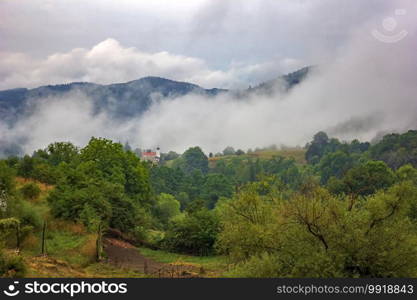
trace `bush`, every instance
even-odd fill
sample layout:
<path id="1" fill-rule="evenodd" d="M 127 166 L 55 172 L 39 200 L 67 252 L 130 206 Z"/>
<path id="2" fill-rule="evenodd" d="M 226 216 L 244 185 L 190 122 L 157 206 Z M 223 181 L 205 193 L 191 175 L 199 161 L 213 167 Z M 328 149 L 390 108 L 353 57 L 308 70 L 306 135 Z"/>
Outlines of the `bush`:
<path id="1" fill-rule="evenodd" d="M 258 197 L 253 189 L 244 190 L 220 209 L 223 230 L 218 236 L 218 249 L 237 262 L 239 266 L 231 276 L 257 277 L 416 277 L 417 263 L 417 232 L 414 221 L 410 216 L 410 203 L 416 203 L 416 189 L 409 180 L 385 190 L 381 189 L 372 196 L 355 198 L 350 196 L 335 197 L 321 187 L 316 188 L 305 194 L 298 193 L 285 200 L 276 198 L 272 195 L 268 197 Z"/>
<path id="2" fill-rule="evenodd" d="M 27 269 L 26 271 L 26 266 L 22 258 L 22 257 L 15 255 L 10 255 L 10 256 L 3 254 L 5 253 L 0 253 L 0 277 L 17 278 L 21 278 L 25 276 Z"/>
<path id="3" fill-rule="evenodd" d="M 220 229 L 218 219 L 214 212 L 203 208 L 193 212 L 188 212 L 181 217 L 174 218 L 170 224 L 163 243 L 168 250 L 203 256 L 209 255 L 213 253 L 213 247 L 217 238 L 217 235 Z"/>
<path id="4" fill-rule="evenodd" d="M 19 210 L 17 214 L 23 226 L 24 225 L 29 225 L 34 227 L 35 228 L 40 228 L 42 223 L 42 218 L 39 212 L 33 204 L 21 201 L 20 205 Z"/>
<path id="5" fill-rule="evenodd" d="M 14 170 L 9 167 L 5 161 L 0 161 L 0 193 L 4 191 L 7 195 L 13 193 L 15 187 L 14 180 Z"/>
<path id="6" fill-rule="evenodd" d="M 156 215 L 162 224 L 165 226 L 168 224 L 169 220 L 176 216 L 180 214 L 180 203 L 179 201 L 175 199 L 175 197 L 169 194 L 162 193 L 157 197 L 157 201 L 156 205 L 155 210 Z"/>
<path id="7" fill-rule="evenodd" d="M 32 200 L 33 200 L 39 197 L 41 190 L 39 186 L 35 183 L 31 182 L 26 184 L 21 188 L 21 191 L 25 199 Z"/>

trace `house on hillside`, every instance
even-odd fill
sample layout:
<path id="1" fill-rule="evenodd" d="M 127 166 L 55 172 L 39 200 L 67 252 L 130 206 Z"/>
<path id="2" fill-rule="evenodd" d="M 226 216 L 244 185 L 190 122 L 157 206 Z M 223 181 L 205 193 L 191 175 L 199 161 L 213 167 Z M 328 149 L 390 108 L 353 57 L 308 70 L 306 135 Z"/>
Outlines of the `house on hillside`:
<path id="1" fill-rule="evenodd" d="M 158 164 L 160 161 L 160 149 L 158 146 L 155 151 L 151 150 L 147 150 L 141 153 L 141 159 L 145 161 L 149 161 L 153 163 Z"/>

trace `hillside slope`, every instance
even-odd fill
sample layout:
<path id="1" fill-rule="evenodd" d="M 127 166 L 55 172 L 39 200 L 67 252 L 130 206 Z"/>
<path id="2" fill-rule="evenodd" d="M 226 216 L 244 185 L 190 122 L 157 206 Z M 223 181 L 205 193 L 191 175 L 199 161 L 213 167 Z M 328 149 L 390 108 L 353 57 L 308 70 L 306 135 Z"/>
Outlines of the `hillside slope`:
<path id="1" fill-rule="evenodd" d="M 65 84 L 42 86 L 34 89 L 20 88 L 0 91 L 0 117 L 11 124 L 26 113 L 30 113 L 33 109 L 35 102 L 40 99 L 55 97 L 67 97 L 84 95 L 92 99 L 94 106 L 96 112 L 105 111 L 114 117 L 121 118 L 127 118 L 140 115 L 149 107 L 154 99 L 169 97 L 173 98 L 191 93 L 208 96 L 213 96 L 223 93 L 228 92 L 228 90 L 215 88 L 211 89 L 205 89 L 197 85 L 185 82 L 180 82 L 158 77 L 145 77 L 140 79 L 124 83 L 118 83 L 106 85 L 84 82 L 76 82 Z M 259 93 L 272 93 L 275 86 L 281 86 L 287 90 L 304 80 L 310 70 L 310 66 L 279 77 L 261 84 L 256 87 L 240 91 L 233 92 L 242 97 L 254 92 Z"/>
<path id="2" fill-rule="evenodd" d="M 32 89 L 22 88 L 0 91 L 0 116 L 10 122 L 14 121 L 20 116 L 25 113 L 30 113 L 34 102 L 38 99 L 52 97 L 69 97 L 73 95 L 77 96 L 83 94 L 92 99 L 96 112 L 105 111 L 110 113 L 115 117 L 123 118 L 130 117 L 140 114 L 146 110 L 150 105 L 153 99 L 159 97 L 176 97 L 191 93 L 211 96 L 226 91 L 219 89 L 205 89 L 197 85 L 184 82 L 180 82 L 157 77 L 146 77 L 141 79 L 123 83 L 104 85 L 82 82 L 78 82 L 66 84 L 44 86 Z"/>

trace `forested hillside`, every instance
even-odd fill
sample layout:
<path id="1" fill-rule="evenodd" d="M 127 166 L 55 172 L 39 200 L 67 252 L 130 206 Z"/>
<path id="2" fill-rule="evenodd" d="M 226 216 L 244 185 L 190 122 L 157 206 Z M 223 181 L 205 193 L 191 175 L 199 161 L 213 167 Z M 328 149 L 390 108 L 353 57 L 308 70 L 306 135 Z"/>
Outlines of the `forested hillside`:
<path id="1" fill-rule="evenodd" d="M 21 88 L 9 90 L 0 91 L 0 116 L 12 122 L 26 114 L 31 112 L 31 107 L 35 104 L 33 101 L 55 97 L 67 97 L 73 95 L 83 95 L 91 99 L 97 112 L 104 111 L 110 112 L 112 116 L 120 118 L 126 118 L 142 114 L 150 105 L 153 97 L 176 97 L 191 93 L 206 95 L 215 95 L 226 90 L 216 89 L 204 89 L 194 84 L 174 81 L 162 78 L 154 77 L 146 77 L 141 79 L 123 83 L 105 85 L 83 82 L 78 82 L 65 84 L 44 86 L 32 89 Z"/>
<path id="2" fill-rule="evenodd" d="M 344 142 L 319 131 L 305 148 L 279 149 L 275 146 L 245 151 L 228 147 L 221 153 L 206 153 L 197 145 L 180 154 L 170 152 L 162 154 L 159 165 L 143 161 L 129 148 L 104 138 L 92 138 L 84 148 L 79 148 L 69 142 L 57 142 L 24 157 L 9 157 L 0 161 L 0 216 L 1 240 L 0 273 L 6 277 L 39 276 L 60 276 L 64 266 L 74 277 L 95 276 L 115 276 L 124 272 L 125 276 L 152 276 L 147 262 L 142 269 L 120 269 L 111 258 L 106 242 L 125 243 L 133 260 L 137 252 L 163 264 L 179 259 L 197 264 L 180 274 L 193 274 L 193 268 L 199 268 L 199 276 L 270 277 L 417 277 L 417 130 L 400 134 L 388 134 L 375 144 L 356 140 Z M 53 269 L 46 266 L 55 261 Z"/>
<path id="3" fill-rule="evenodd" d="M 42 86 L 34 89 L 20 88 L 0 91 L 0 117 L 10 123 L 12 123 L 26 114 L 30 113 L 36 101 L 40 99 L 67 97 L 73 95 L 77 96 L 82 95 L 91 99 L 97 113 L 105 111 L 117 118 L 127 118 L 141 115 L 144 111 L 150 107 L 153 99 L 158 98 L 173 98 L 189 94 L 212 96 L 228 92 L 228 90 L 216 88 L 206 89 L 194 84 L 185 82 L 180 82 L 158 77 L 145 77 L 140 79 L 124 83 L 120 83 L 104 85 L 86 82 L 76 82 L 65 84 Z M 260 85 L 253 89 L 245 89 L 239 92 L 242 96 L 252 92 L 266 93 L 270 93 L 275 85 L 283 85 L 286 90 L 301 82 L 307 75 L 311 68 L 307 67 L 291 73 L 281 76 L 274 80 L 269 81 Z"/>

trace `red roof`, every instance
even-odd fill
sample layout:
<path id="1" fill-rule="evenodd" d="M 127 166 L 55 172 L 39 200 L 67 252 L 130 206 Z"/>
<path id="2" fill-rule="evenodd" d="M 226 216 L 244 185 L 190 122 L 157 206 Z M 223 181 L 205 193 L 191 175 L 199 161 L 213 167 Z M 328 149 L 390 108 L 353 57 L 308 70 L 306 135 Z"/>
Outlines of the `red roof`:
<path id="1" fill-rule="evenodd" d="M 156 152 L 144 152 L 143 151 L 142 156 L 156 156 Z"/>

